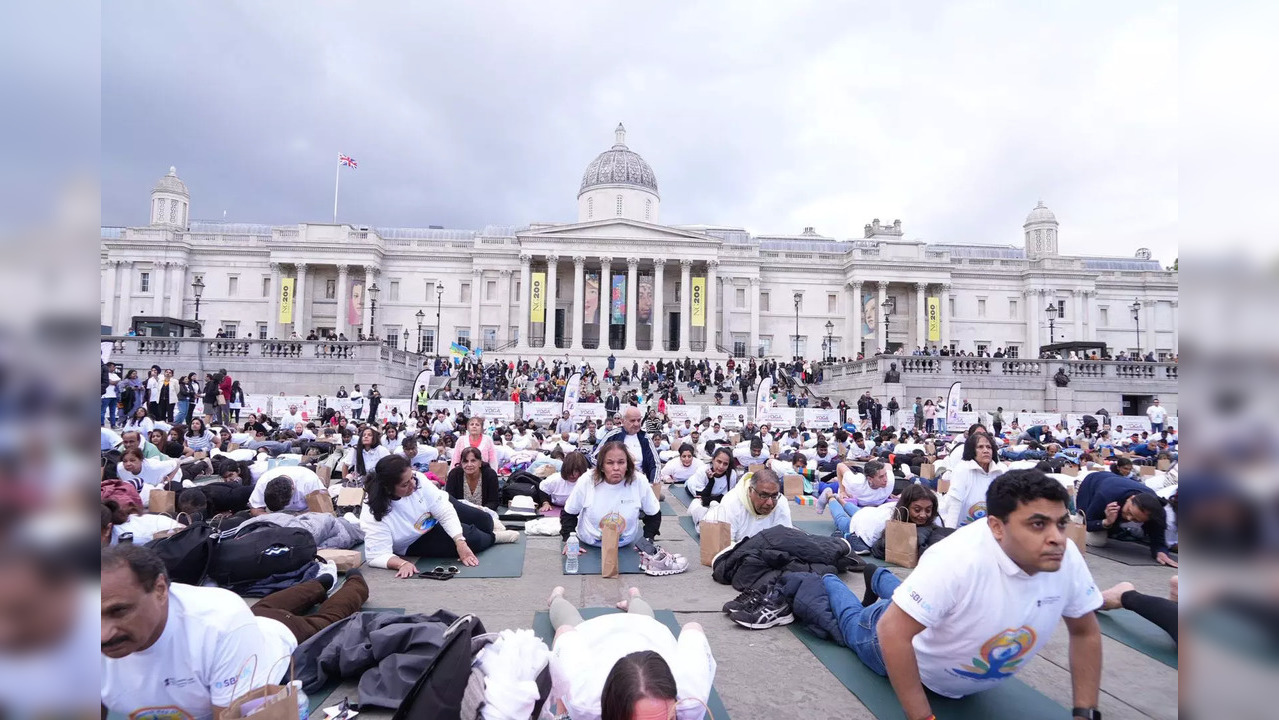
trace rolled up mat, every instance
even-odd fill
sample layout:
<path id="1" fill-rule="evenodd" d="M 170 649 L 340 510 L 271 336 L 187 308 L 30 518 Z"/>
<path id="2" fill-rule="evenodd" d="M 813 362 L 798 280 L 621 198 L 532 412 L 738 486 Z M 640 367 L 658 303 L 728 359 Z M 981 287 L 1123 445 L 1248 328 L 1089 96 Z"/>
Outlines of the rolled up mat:
<path id="1" fill-rule="evenodd" d="M 1174 669 L 1178 669 L 1178 646 L 1167 633 L 1150 621 L 1131 611 L 1124 609 L 1096 612 L 1101 631 L 1104 635 L 1120 642 Z"/>
<path id="2" fill-rule="evenodd" d="M 960 699 L 945 698 L 927 690 L 931 708 L 938 717 L 950 720 L 1022 720 L 1029 717 L 1038 720 L 1067 719 L 1070 711 L 1015 677 L 1004 680 L 991 689 Z M 826 640 L 818 639 L 797 624 L 792 624 L 788 628 L 838 680 L 863 703 L 878 720 L 907 720 L 889 680 L 866 667 L 851 649 Z"/>
<path id="3" fill-rule="evenodd" d="M 553 643 L 554 637 L 554 631 L 547 611 L 541 611 L 534 614 L 533 629 L 536 635 L 550 647 Z M 712 686 L 711 693 L 706 704 L 716 720 L 726 720 L 730 717 L 717 691 Z M 668 610 L 654 610 L 654 617 L 669 629 L 674 636 L 678 638 L 681 627 L 673 612 Z M 615 608 L 583 608 L 579 611 L 584 621 L 603 615 L 622 612 Z"/>
<path id="4" fill-rule="evenodd" d="M 602 570 L 602 554 L 600 548 L 583 544 L 581 547 L 585 552 L 579 556 L 579 566 L 578 575 L 600 575 Z M 644 570 L 640 569 L 640 557 L 638 551 L 631 545 L 619 547 L 618 558 L 619 574 L 642 574 Z M 562 561 L 566 562 L 567 558 L 563 556 Z M 565 570 L 563 574 L 570 574 Z"/>
<path id="5" fill-rule="evenodd" d="M 420 573 L 429 572 L 438 566 L 459 568 L 455 578 L 513 578 L 522 576 L 528 537 L 522 533 L 516 543 L 496 544 L 476 554 L 479 564 L 475 567 L 464 566 L 458 559 L 430 558 L 418 558 L 414 564 Z"/>
<path id="6" fill-rule="evenodd" d="M 1158 562 L 1151 557 L 1149 546 L 1133 542 L 1119 541 L 1111 539 L 1105 546 L 1099 547 L 1091 546 L 1087 547 L 1088 554 L 1118 562 L 1131 566 L 1159 566 Z M 1177 555 L 1173 553 L 1167 553 L 1172 560 L 1177 561 Z"/>

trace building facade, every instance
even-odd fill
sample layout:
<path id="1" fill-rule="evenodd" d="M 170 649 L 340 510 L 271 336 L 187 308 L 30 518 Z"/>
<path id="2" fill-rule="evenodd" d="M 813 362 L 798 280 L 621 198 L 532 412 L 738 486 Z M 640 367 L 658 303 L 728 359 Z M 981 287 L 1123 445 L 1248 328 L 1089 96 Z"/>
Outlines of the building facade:
<path id="1" fill-rule="evenodd" d="M 1060 254 L 1060 225 L 1042 201 L 1025 219 L 1016 244 L 938 244 L 906 239 L 901 222 L 865 224 L 863 238 L 825 237 L 810 227 L 795 235 L 753 235 L 737 226 L 662 226 L 657 176 L 641 156 L 629 149 L 620 124 L 613 145 L 588 164 L 577 195 L 577 222 L 466 230 L 374 227 L 310 223 L 286 226 L 190 221 L 190 192 L 172 167 L 152 191 L 147 226 L 102 228 L 102 324 L 123 335 L 140 316 L 196 320 L 195 282 L 202 284 L 198 318 L 205 334 L 281 339 L 333 333 L 354 340 L 362 333 L 410 350 L 435 355 L 456 342 L 496 354 L 655 357 L 749 355 L 814 359 L 939 346 L 1033 357 L 1050 341 L 1102 342 L 1114 353 L 1153 352 L 1161 360 L 1177 353 L 1178 280 L 1141 248 L 1133 257 L 1085 257 Z"/>

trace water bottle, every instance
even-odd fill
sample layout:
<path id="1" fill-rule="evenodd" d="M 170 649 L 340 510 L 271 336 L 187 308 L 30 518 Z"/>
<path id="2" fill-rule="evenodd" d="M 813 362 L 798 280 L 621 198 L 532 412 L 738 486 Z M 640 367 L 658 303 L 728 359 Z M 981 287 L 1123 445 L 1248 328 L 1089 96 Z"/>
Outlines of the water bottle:
<path id="1" fill-rule="evenodd" d="M 575 533 L 571 534 L 565 545 L 566 553 L 565 572 L 569 574 L 577 574 L 579 571 L 579 564 L 580 544 L 578 538 Z"/>
<path id="2" fill-rule="evenodd" d="M 309 712 L 309 701 L 307 696 L 302 690 L 302 681 L 298 680 L 294 680 L 290 683 L 295 688 L 297 696 L 298 710 L 298 716 L 299 720 L 308 720 Z"/>

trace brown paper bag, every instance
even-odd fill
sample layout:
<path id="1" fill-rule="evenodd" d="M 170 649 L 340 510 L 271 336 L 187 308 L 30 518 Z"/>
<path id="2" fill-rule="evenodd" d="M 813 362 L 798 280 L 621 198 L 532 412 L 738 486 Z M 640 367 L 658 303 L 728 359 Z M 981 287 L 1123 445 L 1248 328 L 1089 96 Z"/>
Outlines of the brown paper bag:
<path id="1" fill-rule="evenodd" d="M 919 474 L 921 478 L 928 479 L 933 479 L 935 476 L 935 465 L 931 463 L 926 463 L 921 465 Z"/>
<path id="2" fill-rule="evenodd" d="M 448 461 L 432 461 L 428 467 L 430 472 L 442 481 L 446 479 L 450 469 Z"/>
<path id="3" fill-rule="evenodd" d="M 1073 516 L 1067 527 L 1067 538 L 1074 542 L 1081 554 L 1086 554 L 1086 543 L 1087 533 L 1085 523 L 1077 516 Z"/>
<path id="4" fill-rule="evenodd" d="M 1111 448 L 1107 447 L 1102 447 L 1099 452 L 1099 459 L 1105 459 L 1111 457 L 1113 453 Z"/>
<path id="5" fill-rule="evenodd" d="M 1156 469 L 1160 472 L 1166 472 L 1170 469 L 1171 465 L 1170 459 L 1164 458 L 1157 460 Z"/>
<path id="6" fill-rule="evenodd" d="M 1144 465 L 1142 466 L 1137 466 L 1138 468 L 1139 475 L 1143 477 L 1153 476 L 1156 472 L 1156 468 L 1153 466 Z"/>
<path id="7" fill-rule="evenodd" d="M 336 564 L 338 572 L 345 572 L 363 565 L 363 559 L 359 550 L 341 549 L 321 549 L 316 552 L 321 557 Z"/>
<path id="8" fill-rule="evenodd" d="M 204 451 L 197 451 L 192 454 L 193 459 L 199 460 L 208 458 L 209 454 Z"/>
<path id="9" fill-rule="evenodd" d="M 929 456 L 933 456 L 936 454 L 935 445 L 931 440 L 924 442 L 925 454 Z"/>
<path id="10" fill-rule="evenodd" d="M 887 523 L 885 531 L 885 559 L 890 563 L 907 568 L 915 568 L 918 562 L 918 540 L 917 527 L 913 522 L 899 520 L 894 518 Z"/>
<path id="11" fill-rule="evenodd" d="M 731 544 L 731 525 L 727 523 L 704 521 L 699 525 L 700 537 L 700 549 L 701 563 L 705 566 L 710 567 L 716 555 Z"/>
<path id="12" fill-rule="evenodd" d="M 774 441 L 770 447 L 770 454 L 775 457 L 781 454 L 780 444 L 778 441 Z"/>
<path id="13" fill-rule="evenodd" d="M 1062 469 L 1062 473 L 1068 475 L 1072 477 L 1077 477 L 1080 471 L 1078 466 L 1072 465 L 1065 465 Z"/>
<path id="14" fill-rule="evenodd" d="M 615 578 L 619 576 L 618 548 L 619 538 L 619 532 L 617 526 L 610 523 L 601 523 L 601 577 L 608 578 Z"/>
<path id="15" fill-rule="evenodd" d="M 334 514 L 335 512 L 331 496 L 327 490 L 315 490 L 305 497 L 308 511 L 313 512 Z"/>
<path id="16" fill-rule="evenodd" d="M 1084 440 L 1080 442 L 1080 447 L 1083 452 L 1087 452 L 1091 449 L 1091 444 L 1089 440 Z"/>
<path id="17" fill-rule="evenodd" d="M 343 487 L 339 493 L 335 504 L 339 507 L 359 507 L 363 502 L 365 490 L 357 487 Z"/>
<path id="18" fill-rule="evenodd" d="M 748 472 L 752 474 L 764 469 L 766 466 L 762 464 L 753 464 L 748 466 Z"/>
<path id="19" fill-rule="evenodd" d="M 233 451 L 239 449 L 239 444 L 237 443 L 231 442 L 229 443 L 228 444 L 228 452 Z"/>
<path id="20" fill-rule="evenodd" d="M 176 511 L 176 493 L 172 491 L 162 490 L 155 490 L 150 493 L 148 501 L 148 511 L 153 514 L 164 514 L 173 515 Z"/>
<path id="21" fill-rule="evenodd" d="M 803 496 L 803 477 L 797 474 L 789 474 L 783 477 L 783 494 L 785 499 L 792 499 Z"/>
<path id="22" fill-rule="evenodd" d="M 253 711 L 251 716 L 256 720 L 299 720 L 297 690 L 290 684 L 281 686 L 271 684 L 248 692 L 238 697 L 218 715 L 218 720 L 238 720 L 246 716 L 241 709 L 247 702 L 261 698 L 269 698 L 266 704 Z"/>
<path id="23" fill-rule="evenodd" d="M 949 492 L 950 486 L 950 479 L 947 477 L 938 480 L 937 493 L 941 494 L 945 494 Z"/>
<path id="24" fill-rule="evenodd" d="M 316 466 L 315 471 L 317 475 L 325 487 L 328 487 L 331 481 L 333 469 L 332 467 L 326 464 L 321 464 Z"/>
<path id="25" fill-rule="evenodd" d="M 741 442 L 741 432 L 733 432 L 730 437 L 730 441 L 733 446 L 735 446 Z"/>

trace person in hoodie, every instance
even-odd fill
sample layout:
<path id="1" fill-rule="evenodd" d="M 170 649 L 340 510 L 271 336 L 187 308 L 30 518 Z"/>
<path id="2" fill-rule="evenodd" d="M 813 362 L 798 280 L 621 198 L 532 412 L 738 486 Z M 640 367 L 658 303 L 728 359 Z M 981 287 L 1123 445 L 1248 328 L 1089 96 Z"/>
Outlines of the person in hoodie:
<path id="1" fill-rule="evenodd" d="M 782 496 L 782 482 L 774 471 L 766 468 L 747 475 L 724 495 L 722 501 L 706 513 L 701 522 L 727 522 L 731 528 L 731 541 L 735 543 L 748 536 L 754 535 L 769 527 L 780 526 L 793 527 L 788 503 Z"/>

